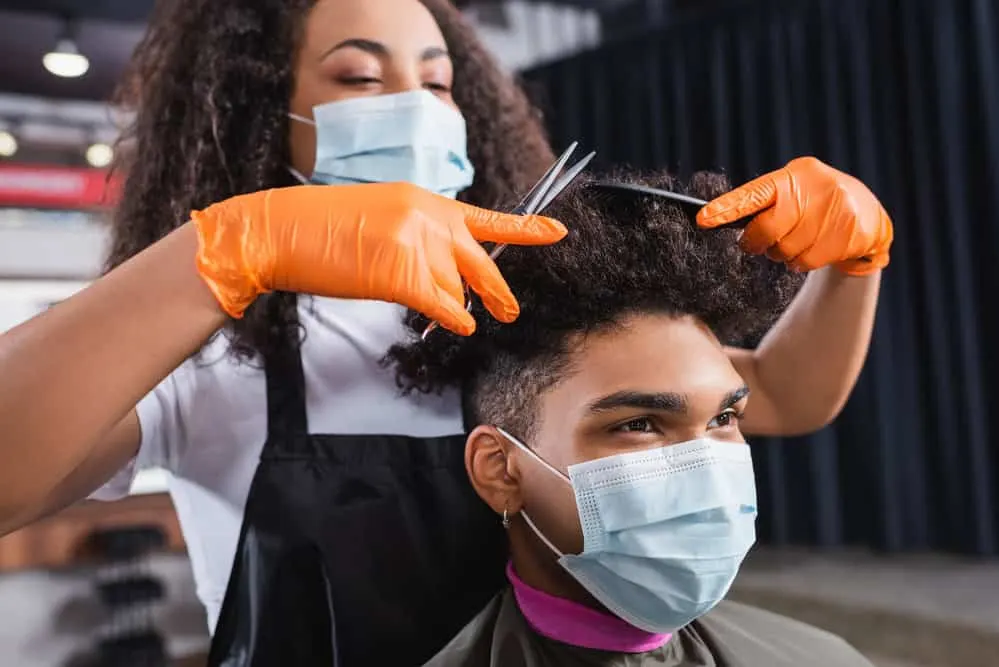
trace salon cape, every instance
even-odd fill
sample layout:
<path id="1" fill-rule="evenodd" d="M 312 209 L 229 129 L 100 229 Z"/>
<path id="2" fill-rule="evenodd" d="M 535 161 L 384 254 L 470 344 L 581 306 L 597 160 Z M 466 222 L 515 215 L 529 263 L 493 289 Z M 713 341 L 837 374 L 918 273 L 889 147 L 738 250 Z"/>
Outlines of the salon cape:
<path id="1" fill-rule="evenodd" d="M 841 639 L 827 632 L 769 612 L 732 602 L 723 602 L 712 611 L 673 634 L 669 642 L 660 648 L 641 654 L 618 654 L 572 646 L 541 636 L 530 627 L 519 609 L 513 592 L 509 589 L 496 597 L 440 652 L 423 667 L 804 667 L 873 667 L 872 663 Z"/>

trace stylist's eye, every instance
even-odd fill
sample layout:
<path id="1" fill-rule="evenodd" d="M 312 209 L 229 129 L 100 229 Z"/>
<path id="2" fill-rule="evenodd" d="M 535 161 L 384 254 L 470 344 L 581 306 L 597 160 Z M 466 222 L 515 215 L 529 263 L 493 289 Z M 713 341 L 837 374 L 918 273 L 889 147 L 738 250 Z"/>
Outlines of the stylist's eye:
<path id="1" fill-rule="evenodd" d="M 730 409 L 718 415 L 709 422 L 708 428 L 717 428 L 738 427 L 739 423 L 742 418 L 742 414 L 733 409 Z"/>
<path id="2" fill-rule="evenodd" d="M 342 85 L 359 87 L 363 86 L 376 85 L 383 83 L 380 79 L 373 77 L 343 77 L 338 80 Z"/>
<path id="3" fill-rule="evenodd" d="M 447 84 L 436 82 L 424 82 L 424 88 L 430 91 L 437 93 L 451 93 L 451 87 Z"/>
<path id="4" fill-rule="evenodd" d="M 650 433 L 656 431 L 651 419 L 644 417 L 632 419 L 618 425 L 613 429 L 618 432 L 635 433 Z"/>

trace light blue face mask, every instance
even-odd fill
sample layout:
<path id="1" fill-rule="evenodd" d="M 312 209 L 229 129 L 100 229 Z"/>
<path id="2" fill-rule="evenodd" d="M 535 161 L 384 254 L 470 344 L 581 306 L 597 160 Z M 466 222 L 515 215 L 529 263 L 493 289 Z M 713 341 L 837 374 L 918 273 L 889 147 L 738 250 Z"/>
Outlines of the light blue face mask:
<path id="1" fill-rule="evenodd" d="M 309 180 L 292 168 L 291 173 L 300 181 L 327 185 L 386 182 L 408 182 L 439 194 L 453 198 L 473 183 L 474 169 L 467 157 L 465 121 L 459 112 L 424 89 L 401 93 L 353 98 L 320 105 L 313 108 L 314 121 L 294 114 L 288 114 L 292 119 L 315 126 L 317 144 L 314 170 Z"/>
<path id="2" fill-rule="evenodd" d="M 500 429 L 500 433 L 573 487 L 584 537 L 584 549 L 580 555 L 564 554 L 541 533 L 524 511 L 525 522 L 558 557 L 563 568 L 610 611 L 636 627 L 655 633 L 674 632 L 712 609 L 725 597 L 749 548 L 755 543 L 756 489 L 749 446 L 704 438 L 656 449 L 618 455 L 570 466 L 568 478 L 515 438 Z"/>

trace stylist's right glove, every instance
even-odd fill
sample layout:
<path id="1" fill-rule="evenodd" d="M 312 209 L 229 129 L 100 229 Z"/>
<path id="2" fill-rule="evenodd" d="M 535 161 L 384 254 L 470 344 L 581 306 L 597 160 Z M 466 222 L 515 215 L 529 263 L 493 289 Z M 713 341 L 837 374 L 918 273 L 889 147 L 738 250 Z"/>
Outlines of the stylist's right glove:
<path id="1" fill-rule="evenodd" d="M 893 225 L 887 213 L 874 194 L 860 181 L 813 158 L 794 159 L 781 169 L 762 176 L 712 201 L 698 213 L 697 220 L 700 227 L 711 228 L 730 223 L 750 215 L 754 216 L 745 229 L 740 242 L 744 250 L 753 254 L 765 254 L 773 260 L 783 262 L 797 270 L 808 271 L 831 265 L 848 275 L 861 276 L 876 273 L 889 264 L 889 250 L 893 240 Z"/>
<path id="2" fill-rule="evenodd" d="M 393 301 L 418 311 L 456 333 L 467 335 L 473 332 L 476 324 L 464 307 L 463 279 L 480 296 L 486 308 L 500 321 L 511 322 L 519 315 L 519 305 L 499 271 L 479 242 L 537 245 L 552 244 L 567 234 L 561 223 L 541 216 L 515 216 L 476 208 L 403 183 L 326 186 L 297 186 L 237 196 L 191 214 L 199 235 L 197 268 L 225 311 L 238 319 L 260 294 L 277 290 L 333 297 Z"/>

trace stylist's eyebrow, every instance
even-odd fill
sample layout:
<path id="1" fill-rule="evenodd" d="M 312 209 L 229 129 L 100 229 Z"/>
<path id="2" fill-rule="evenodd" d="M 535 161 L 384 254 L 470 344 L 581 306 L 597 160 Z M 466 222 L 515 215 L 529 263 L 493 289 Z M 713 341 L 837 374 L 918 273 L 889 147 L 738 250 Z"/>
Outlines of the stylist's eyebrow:
<path id="1" fill-rule="evenodd" d="M 350 38 L 342 41 L 326 51 L 321 58 L 325 58 L 337 51 L 348 48 L 353 48 L 381 57 L 388 55 L 389 51 L 385 45 L 379 42 L 371 40 L 358 38 Z"/>
<path id="2" fill-rule="evenodd" d="M 424 62 L 441 58 L 449 58 L 450 56 L 447 50 L 441 47 L 428 47 L 421 53 L 420 58 Z"/>
<path id="3" fill-rule="evenodd" d="M 328 50 L 322 55 L 321 60 L 335 52 L 347 48 L 354 48 L 378 57 L 384 57 L 390 54 L 387 46 L 379 42 L 373 40 L 358 38 L 351 38 L 340 42 Z M 420 54 L 420 61 L 426 61 L 449 57 L 449 52 L 444 48 L 435 46 L 424 49 Z"/>

